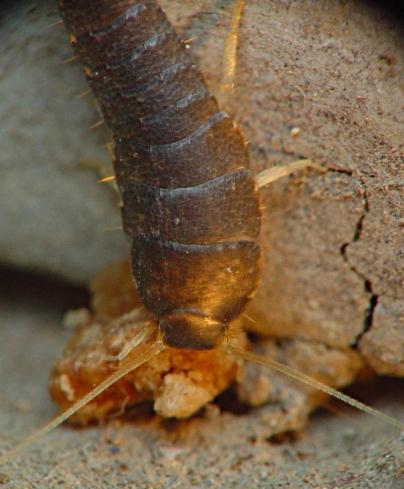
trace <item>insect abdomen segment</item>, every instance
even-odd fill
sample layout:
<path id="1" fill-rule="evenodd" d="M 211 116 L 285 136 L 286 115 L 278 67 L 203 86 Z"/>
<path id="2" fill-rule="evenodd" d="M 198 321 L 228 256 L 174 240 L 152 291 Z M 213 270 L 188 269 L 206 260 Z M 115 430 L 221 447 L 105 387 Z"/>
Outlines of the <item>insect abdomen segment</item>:
<path id="1" fill-rule="evenodd" d="M 226 174 L 196 186 L 172 188 L 158 188 L 142 182 L 130 181 L 126 183 L 122 193 L 123 203 L 122 214 L 126 232 L 133 237 L 140 233 L 159 237 L 163 239 L 184 243 L 205 244 L 217 242 L 243 240 L 256 240 L 259 234 L 260 220 L 256 212 L 255 184 L 249 171 L 244 169 L 236 172 Z"/>
<path id="2" fill-rule="evenodd" d="M 256 288 L 259 276 L 259 251 L 258 240 L 260 225 L 259 203 L 253 176 L 248 169 L 248 156 L 243 138 L 228 115 L 220 110 L 186 48 L 155 1 L 136 2 L 132 0 L 119 1 L 63 0 L 61 9 L 67 25 L 73 34 L 73 43 L 81 58 L 90 84 L 100 103 L 105 120 L 113 133 L 115 144 L 115 170 L 123 201 L 122 217 L 125 229 L 131 240 L 132 270 L 145 306 L 156 315 L 165 341 L 170 346 L 186 348 L 212 348 L 221 340 L 229 322 L 236 318 Z"/>
<path id="3" fill-rule="evenodd" d="M 177 347 L 200 349 L 209 349 L 221 341 L 228 323 L 237 316 L 256 289 L 258 279 L 259 247 L 255 241 L 232 241 L 202 245 L 188 244 L 162 240 L 151 236 L 138 235 L 135 239 L 132 254 L 133 272 L 146 307 L 154 312 L 160 319 L 160 325 L 166 342 L 172 346 Z"/>

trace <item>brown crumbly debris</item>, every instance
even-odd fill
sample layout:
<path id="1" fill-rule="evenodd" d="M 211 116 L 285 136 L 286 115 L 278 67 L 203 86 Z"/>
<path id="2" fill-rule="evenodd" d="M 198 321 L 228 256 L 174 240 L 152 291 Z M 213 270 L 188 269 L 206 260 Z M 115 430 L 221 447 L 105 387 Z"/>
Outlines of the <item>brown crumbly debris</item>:
<path id="1" fill-rule="evenodd" d="M 142 303 L 133 282 L 129 261 L 125 260 L 110 265 L 97 274 L 90 284 L 90 289 L 92 293 L 92 307 L 97 317 L 103 317 L 109 319 L 113 319 L 131 311 L 137 307 L 141 307 Z"/>
<path id="2" fill-rule="evenodd" d="M 100 274 L 92 283 L 94 314 L 77 327 L 62 356 L 53 369 L 50 379 L 50 392 L 56 403 L 63 409 L 71 405 L 118 368 L 119 362 L 116 357 L 150 320 L 145 312 L 139 305 L 139 300 L 134 288 L 127 263 L 121 263 L 112 266 Z M 238 376 L 239 366 L 235 361 L 219 351 L 191 351 L 168 349 L 159 354 L 152 360 L 124 377 L 96 399 L 80 410 L 71 420 L 76 423 L 85 424 L 91 420 L 104 418 L 109 412 L 120 410 L 124 406 L 146 401 L 153 401 L 155 411 L 165 417 L 183 418 L 192 415 L 230 385 Z M 141 347 L 137 347 L 128 354 L 135 357 Z"/>
<path id="3" fill-rule="evenodd" d="M 237 361 L 217 350 L 207 351 L 176 350 L 168 348 L 150 361 L 124 377 L 71 418 L 72 422 L 82 424 L 105 418 L 109 413 L 123 410 L 127 406 L 150 400 L 156 412 L 163 417 L 185 418 L 190 416 L 202 408 L 233 383 L 238 382 L 237 390 L 240 401 L 255 407 L 270 402 L 281 403 L 289 417 L 299 420 L 306 418 L 310 411 L 327 399 L 324 394 L 306 386 L 298 384 L 266 368 L 248 363 L 242 371 Z M 61 358 L 54 367 L 50 380 L 51 396 L 62 409 L 66 409 L 117 369 L 120 363 L 117 357 L 152 320 L 142 306 L 132 281 L 129 265 L 125 262 L 112 265 L 101 273 L 91 284 L 93 313 L 74 315 L 77 326 Z M 317 341 L 295 338 L 281 340 L 261 339 L 255 347 L 257 353 L 276 359 L 333 387 L 338 388 L 349 384 L 355 379 L 363 366 L 360 354 L 348 348 L 333 348 Z M 135 358 L 144 344 L 129 350 L 127 359 Z M 246 337 L 241 334 L 239 341 L 246 345 Z"/>
<path id="4" fill-rule="evenodd" d="M 363 367 L 363 362 L 358 352 L 348 349 L 337 349 L 328 347 L 322 343 L 296 338 L 275 341 L 262 339 L 256 348 L 256 352 L 267 357 L 272 358 L 312 377 L 336 389 L 346 386 L 353 382 Z M 298 383 L 259 365 L 247 364 L 244 370 L 242 379 L 237 388 L 239 398 L 250 405 L 258 406 L 271 401 L 288 405 L 291 396 L 297 404 L 297 396 L 303 397 L 308 412 L 327 401 L 328 397 L 317 389 Z"/>

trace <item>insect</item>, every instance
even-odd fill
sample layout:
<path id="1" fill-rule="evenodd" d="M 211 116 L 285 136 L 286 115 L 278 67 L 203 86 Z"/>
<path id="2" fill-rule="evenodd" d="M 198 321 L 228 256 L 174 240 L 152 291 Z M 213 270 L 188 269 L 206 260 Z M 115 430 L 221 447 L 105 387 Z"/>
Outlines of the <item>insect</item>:
<path id="1" fill-rule="evenodd" d="M 115 137 L 115 170 L 123 201 L 122 217 L 125 229 L 131 240 L 132 268 L 143 303 L 152 316 L 143 329 L 118 356 L 119 365 L 113 373 L 43 429 L 24 441 L 19 449 L 59 424 L 130 372 L 168 348 L 191 350 L 220 349 L 223 353 L 271 366 L 373 414 L 380 416 L 397 426 L 401 424 L 296 371 L 268 359 L 261 358 L 240 348 L 234 338 L 232 325 L 258 286 L 260 256 L 258 240 L 260 221 L 258 188 L 277 177 L 276 171 L 268 171 L 254 178 L 248 169 L 248 155 L 242 136 L 227 115 L 219 110 L 216 101 L 207 89 L 197 68 L 156 2 L 108 2 L 101 8 L 83 0 L 75 2 L 65 1 L 61 3 L 61 9 L 72 35 L 71 39 L 85 67 L 90 84 L 100 102 L 104 116 Z M 308 163 L 302 161 L 289 168 L 292 172 Z"/>

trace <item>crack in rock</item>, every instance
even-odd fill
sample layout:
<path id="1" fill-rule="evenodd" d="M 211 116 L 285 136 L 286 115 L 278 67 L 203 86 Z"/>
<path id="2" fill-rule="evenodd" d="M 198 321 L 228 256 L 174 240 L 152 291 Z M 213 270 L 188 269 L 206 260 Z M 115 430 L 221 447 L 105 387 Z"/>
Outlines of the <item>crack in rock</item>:
<path id="1" fill-rule="evenodd" d="M 364 220 L 369 211 L 369 203 L 366 186 L 365 182 L 361 179 L 359 180 L 363 189 L 363 207 L 364 211 L 359 218 L 355 228 L 354 234 L 351 241 L 342 245 L 340 249 L 341 255 L 343 259 L 348 265 L 353 273 L 354 273 L 363 281 L 364 287 L 364 291 L 369 298 L 368 304 L 364 312 L 363 327 L 361 332 L 356 336 L 351 345 L 353 348 L 357 348 L 362 338 L 372 327 L 374 314 L 378 301 L 379 296 L 373 292 L 371 281 L 350 262 L 347 253 L 347 249 L 351 244 L 360 240 L 362 233 Z"/>

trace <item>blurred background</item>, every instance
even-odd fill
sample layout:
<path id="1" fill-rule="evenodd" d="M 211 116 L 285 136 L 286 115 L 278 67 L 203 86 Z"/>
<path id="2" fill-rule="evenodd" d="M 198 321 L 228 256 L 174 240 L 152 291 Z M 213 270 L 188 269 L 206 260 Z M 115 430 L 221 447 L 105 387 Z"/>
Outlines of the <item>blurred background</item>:
<path id="1" fill-rule="evenodd" d="M 246 1 L 240 32 L 235 89 L 222 102 L 242 128 L 249 142 L 253 171 L 307 157 L 329 168 L 325 176 L 310 171 L 279 182 L 263 191 L 264 223 L 262 242 L 265 258 L 263 281 L 249 313 L 257 321 L 248 325 L 253 332 L 297 347 L 303 342 L 311 362 L 318 361 L 318 347 L 341 354 L 341 365 L 335 367 L 335 384 L 347 383 L 345 367 L 353 352 L 368 370 L 399 379 L 404 375 L 404 52 L 403 11 L 398 2 L 344 1 Z M 80 65 L 75 61 L 54 0 L 13 0 L 0 3 L 0 314 L 1 440 L 10 444 L 55 412 L 47 396 L 46 379 L 51 366 L 70 333 L 61 324 L 64 311 L 89 304 L 88 282 L 107 265 L 128 256 L 128 246 L 120 225 L 119 196 L 112 185 L 98 183 L 101 177 L 111 175 L 110 134 L 100 122 L 98 107 L 88 90 Z M 190 47 L 213 90 L 220 86 L 223 41 L 229 30 L 233 4 L 232 0 L 165 0 L 160 2 Z M 228 414 L 228 426 L 234 426 L 234 458 L 246 449 L 255 462 L 241 470 L 247 479 L 263 471 L 279 471 L 297 487 L 320 487 L 328 481 L 324 468 L 336 454 L 326 450 L 322 460 L 317 449 L 307 458 L 324 469 L 317 482 L 302 483 L 302 473 L 310 472 L 294 451 L 294 470 L 279 457 L 268 470 L 265 447 L 245 444 L 245 440 L 267 432 L 268 413 L 262 412 L 241 423 Z M 368 476 L 371 486 L 355 478 L 346 487 L 401 487 L 399 440 L 383 445 L 383 426 L 372 434 L 371 419 L 336 440 L 346 450 L 347 438 L 353 451 L 341 456 L 341 466 L 357 453 L 359 467 L 350 474 L 366 473 L 387 450 L 392 457 L 384 469 Z M 23 464 L 26 477 L 35 481 L 35 470 L 47 471 L 44 461 L 51 450 L 75 445 L 75 432 L 45 444 Z M 382 406 L 399 415 L 403 382 L 385 381 L 388 393 L 376 384 Z M 205 467 L 217 487 L 230 487 L 223 482 L 229 474 L 220 464 L 214 474 L 215 449 L 192 460 Z M 136 427 L 135 432 L 153 454 L 153 431 Z M 112 467 L 91 451 L 90 460 L 106 475 Z M 205 439 L 223 448 L 215 433 L 215 421 Z M 79 433 L 89 444 L 98 442 L 98 432 Z M 370 455 L 365 450 L 372 437 L 381 442 Z M 80 468 L 81 487 L 94 487 L 95 480 L 85 482 Z M 336 432 L 347 425 L 327 420 Z M 253 487 L 269 487 L 267 476 Z M 137 456 L 142 458 L 141 445 L 133 442 Z M 184 485 L 193 477 L 182 474 Z M 65 487 L 77 487 L 73 478 Z M 40 487 L 57 487 L 49 481 Z M 125 480 L 118 470 L 117 483 Z"/>

